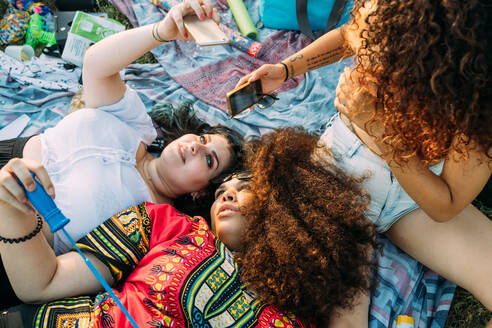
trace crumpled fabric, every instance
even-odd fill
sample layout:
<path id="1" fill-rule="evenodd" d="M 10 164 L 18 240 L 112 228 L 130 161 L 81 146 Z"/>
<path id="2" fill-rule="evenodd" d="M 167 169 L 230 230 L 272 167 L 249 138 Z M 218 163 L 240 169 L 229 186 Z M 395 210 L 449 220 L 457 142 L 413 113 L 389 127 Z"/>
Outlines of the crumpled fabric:
<path id="1" fill-rule="evenodd" d="M 12 7 L 8 7 L 8 8 L 4 15 L 0 21 L 0 45 L 7 45 L 21 40 L 25 35 L 28 27 L 29 15 L 27 12 L 16 9 Z"/>

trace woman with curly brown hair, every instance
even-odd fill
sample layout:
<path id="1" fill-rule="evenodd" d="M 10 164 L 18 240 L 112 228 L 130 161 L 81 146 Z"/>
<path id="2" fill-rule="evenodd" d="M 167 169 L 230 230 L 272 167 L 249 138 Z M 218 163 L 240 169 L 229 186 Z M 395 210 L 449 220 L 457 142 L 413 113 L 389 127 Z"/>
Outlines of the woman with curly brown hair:
<path id="1" fill-rule="evenodd" d="M 368 293 L 373 262 L 372 250 L 376 248 L 375 229 L 363 214 L 368 201 L 360 188 L 360 180 L 348 177 L 326 160 L 331 155 L 319 145 L 318 138 L 298 129 L 283 129 L 264 136 L 250 148 L 246 167 L 251 170 L 226 177 L 215 193 L 215 201 L 211 209 L 211 229 L 201 217 L 190 217 L 178 211 L 170 205 L 146 203 L 124 210 L 107 220 L 77 243 L 88 256 L 115 291 L 140 327 L 284 327 L 295 328 L 331 325 L 340 307 L 365 309 L 366 315 L 353 324 L 358 328 L 367 318 L 367 303 L 356 303 L 358 293 Z M 76 251 L 56 257 L 41 233 L 23 242 L 11 244 L 0 243 L 0 252 L 16 253 L 18 258 L 9 255 L 2 259 L 20 299 L 38 304 L 18 306 L 2 313 L 0 323 L 1 327 L 64 327 L 68 326 L 115 327 L 129 326 L 126 319 L 107 293 L 99 293 L 96 297 L 78 296 L 100 292 L 102 288 Z M 0 202 L 3 218 L 0 223 L 0 236 L 7 235 L 29 229 L 36 218 Z M 40 258 L 47 259 L 42 271 L 38 268 Z"/>
<path id="2" fill-rule="evenodd" d="M 320 146 L 318 138 L 298 128 L 290 128 L 277 131 L 263 136 L 255 142 L 251 142 L 246 167 L 251 171 L 252 177 L 248 187 L 253 198 L 242 211 L 249 224 L 242 236 L 237 258 L 238 263 L 242 268 L 241 277 L 261 299 L 310 321 L 318 327 L 326 326 L 329 321 L 335 319 L 335 312 L 342 308 L 352 308 L 355 304 L 356 295 L 360 292 L 367 293 L 369 286 L 369 269 L 371 250 L 375 248 L 375 231 L 370 222 L 365 218 L 364 213 L 368 200 L 361 191 L 360 180 L 346 175 L 334 165 L 328 148 Z M 221 234 L 220 224 L 211 222 L 219 237 L 225 242 Z M 218 198 L 211 211 L 213 217 Z M 221 196 L 221 188 L 215 194 Z M 365 308 L 367 323 L 367 302 Z"/>
<path id="3" fill-rule="evenodd" d="M 356 1 L 351 23 L 328 33 L 304 49 L 276 65 L 266 65 L 241 79 L 239 85 L 248 80 L 262 79 L 265 94 L 275 90 L 288 78 L 331 63 L 349 55 L 355 54 L 356 65 L 353 71 L 347 68 L 340 78 L 335 106 L 341 112 L 331 119 L 322 138 L 332 148 L 340 168 L 349 174 L 357 176 L 370 172 L 371 176 L 364 183 L 371 198 L 367 213 L 380 232 L 386 232 L 393 242 L 427 266 L 473 293 L 488 309 L 492 310 L 492 223 L 470 204 L 488 182 L 492 172 L 491 57 L 492 6 L 484 0 L 404 0 L 395 2 L 390 0 L 364 1 Z"/>

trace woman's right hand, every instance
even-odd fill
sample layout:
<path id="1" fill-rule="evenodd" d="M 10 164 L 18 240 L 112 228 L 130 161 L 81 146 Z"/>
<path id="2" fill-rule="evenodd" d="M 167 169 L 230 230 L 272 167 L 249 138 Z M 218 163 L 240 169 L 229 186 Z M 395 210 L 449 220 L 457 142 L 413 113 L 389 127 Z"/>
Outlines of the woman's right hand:
<path id="1" fill-rule="evenodd" d="M 286 72 L 285 67 L 281 64 L 264 64 L 258 69 L 246 75 L 239 80 L 236 86 L 236 88 L 248 82 L 252 82 L 261 79 L 263 92 L 265 94 L 271 94 L 276 90 L 284 83 L 286 76 Z"/>
<path id="2" fill-rule="evenodd" d="M 22 187 L 19 182 L 19 179 L 28 191 L 33 191 L 36 187 L 35 182 L 30 172 L 34 173 L 39 181 L 51 197 L 55 197 L 53 185 L 46 170 L 42 164 L 34 160 L 19 158 L 12 158 L 0 171 L 0 202 L 8 205 L 28 214 L 34 214 L 35 212 L 30 204 Z"/>
<path id="3" fill-rule="evenodd" d="M 183 17 L 194 14 L 201 20 L 206 19 L 206 17 L 212 18 L 219 25 L 220 19 L 217 9 L 213 7 L 211 0 L 185 0 L 178 5 L 172 7 L 160 23 L 158 32 L 161 37 L 167 40 L 191 40 L 190 36 L 186 32 L 183 21 Z"/>

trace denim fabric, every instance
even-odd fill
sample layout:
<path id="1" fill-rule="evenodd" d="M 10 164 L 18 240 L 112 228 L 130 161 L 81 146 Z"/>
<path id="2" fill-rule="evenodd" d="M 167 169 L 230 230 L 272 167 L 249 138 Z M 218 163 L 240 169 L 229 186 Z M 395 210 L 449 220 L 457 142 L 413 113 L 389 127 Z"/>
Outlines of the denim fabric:
<path id="1" fill-rule="evenodd" d="M 406 214 L 418 208 L 418 206 L 408 194 L 404 190 L 399 183 L 384 160 L 369 149 L 343 122 L 337 113 L 329 121 L 321 138 L 331 149 L 337 162 L 337 166 L 350 175 L 365 178 L 363 184 L 371 199 L 365 214 L 376 225 L 378 232 L 386 232 L 392 225 L 395 222 Z M 435 174 L 440 175 L 443 167 L 443 161 L 428 168 Z"/>

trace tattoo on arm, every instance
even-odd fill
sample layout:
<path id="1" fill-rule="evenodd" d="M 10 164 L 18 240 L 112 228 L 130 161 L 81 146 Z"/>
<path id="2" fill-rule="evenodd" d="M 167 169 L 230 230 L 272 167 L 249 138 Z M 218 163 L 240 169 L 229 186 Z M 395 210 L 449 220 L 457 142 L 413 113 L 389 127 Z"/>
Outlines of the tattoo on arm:
<path id="1" fill-rule="evenodd" d="M 330 50 L 330 51 L 324 53 L 318 54 L 312 57 L 306 59 L 307 63 L 307 67 L 309 71 L 313 70 L 334 62 L 341 58 L 343 56 L 345 49 L 344 47 L 338 47 L 338 48 Z"/>
<path id="2" fill-rule="evenodd" d="M 292 63 L 299 59 L 302 59 L 304 56 L 302 54 L 298 54 L 288 60 L 291 62 Z"/>
<path id="3" fill-rule="evenodd" d="M 294 64 L 296 61 L 305 60 L 306 64 L 307 72 L 324 66 L 335 62 L 344 56 L 346 50 L 344 46 L 341 46 L 334 49 L 332 49 L 326 52 L 317 54 L 311 57 L 305 58 L 303 54 L 297 54 L 288 59 L 289 73 L 288 79 L 295 77 L 297 74 L 294 69 Z"/>

